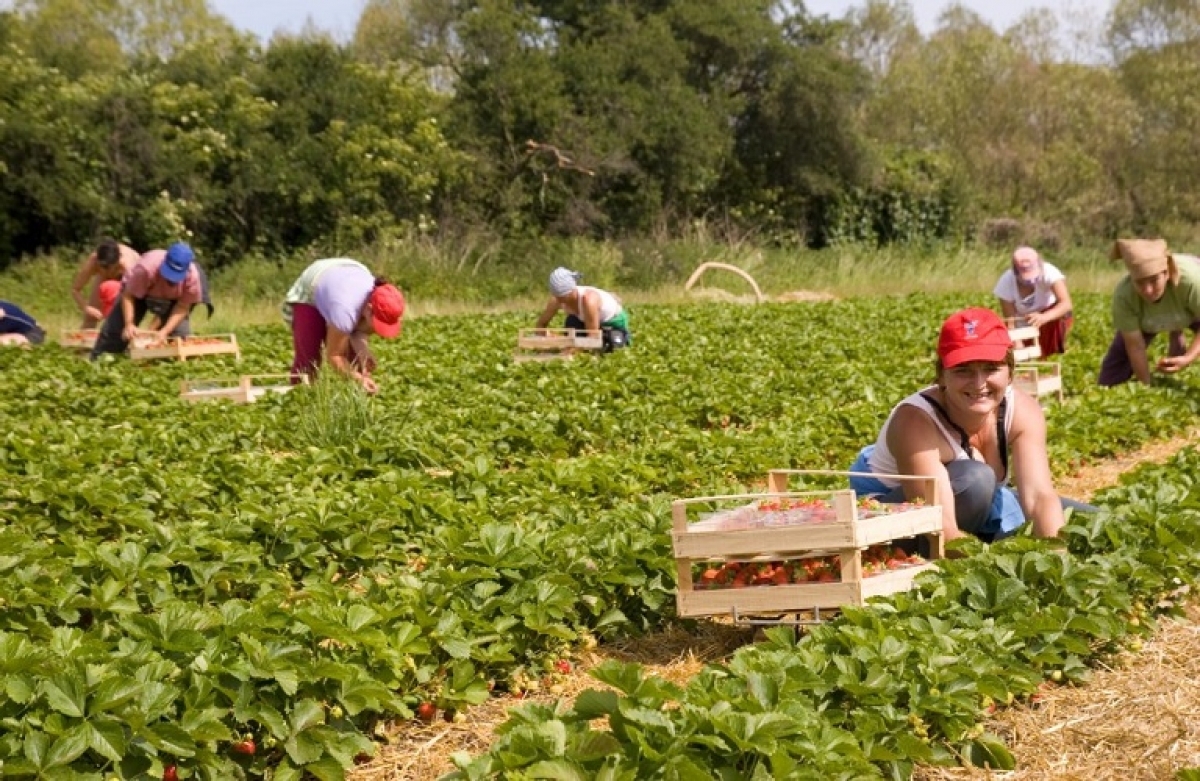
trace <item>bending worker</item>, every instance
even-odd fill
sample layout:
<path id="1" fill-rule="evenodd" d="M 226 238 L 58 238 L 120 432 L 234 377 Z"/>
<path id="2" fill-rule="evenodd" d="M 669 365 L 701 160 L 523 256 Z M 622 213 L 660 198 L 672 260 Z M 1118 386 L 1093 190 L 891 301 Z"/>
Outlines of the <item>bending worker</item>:
<path id="1" fill-rule="evenodd" d="M 592 332 L 600 331 L 603 339 L 603 351 L 607 352 L 627 346 L 630 342 L 627 312 L 614 294 L 598 288 L 579 285 L 582 274 L 559 266 L 552 272 L 549 279 L 551 297 L 536 323 L 536 328 L 546 328 L 560 310 L 567 314 L 565 328 Z"/>
<path id="2" fill-rule="evenodd" d="M 1114 386 L 1135 378 L 1146 385 L 1152 382 L 1148 347 L 1159 332 L 1168 332 L 1168 355 L 1158 360 L 1154 366 L 1160 373 L 1171 374 L 1178 372 L 1200 357 L 1200 260 L 1193 256 L 1170 253 L 1164 240 L 1129 239 L 1116 241 L 1111 258 L 1123 260 L 1129 274 L 1118 283 L 1113 295 L 1112 314 L 1116 334 L 1102 362 L 1098 380 L 1100 386 Z M 1185 345 L 1182 332 L 1186 327 L 1194 333 L 1190 345 Z"/>
<path id="3" fill-rule="evenodd" d="M 917 499 L 932 502 L 923 482 L 890 480 L 889 475 L 925 475 L 935 477 L 943 513 L 943 538 L 948 541 L 970 533 L 987 543 L 1013 534 L 1029 520 L 1037 537 L 1055 537 L 1064 524 L 1064 505 L 1084 510 L 1092 508 L 1060 498 L 1053 487 L 1047 449 L 1046 422 L 1038 400 L 1013 385 L 1014 353 L 1005 323 L 991 310 L 973 307 L 956 313 L 943 322 L 938 343 L 935 384 L 910 395 L 893 408 L 875 443 L 863 449 L 850 471 L 873 474 L 851 476 L 851 487 L 859 494 L 892 504 Z"/>
<path id="4" fill-rule="evenodd" d="M 105 320 L 91 354 L 93 359 L 104 353 L 124 353 L 132 339 L 139 335 L 139 326 L 148 311 L 156 317 L 151 326 L 158 341 L 191 335 L 189 317 L 192 307 L 205 301 L 203 277 L 194 260 L 194 253 L 188 244 L 178 241 L 165 250 L 153 250 L 142 256 L 124 276 L 119 302 Z"/>
<path id="5" fill-rule="evenodd" d="M 292 330 L 294 350 L 291 372 L 294 382 L 298 382 L 302 375 L 315 376 L 324 356 L 335 370 L 358 383 L 369 393 L 377 393 L 378 387 L 372 376 L 377 363 L 368 345 L 368 338 L 372 333 L 390 339 L 400 335 L 406 305 L 403 295 L 397 287 L 376 276 L 360 262 L 347 258 L 330 258 L 316 261 L 306 268 L 287 293 L 282 314 Z"/>
<path id="6" fill-rule="evenodd" d="M 140 256 L 133 248 L 105 237 L 98 245 L 95 250 L 81 265 L 73 281 L 71 293 L 83 316 L 81 328 L 92 328 L 105 318 L 118 297 L 122 278 L 138 261 Z M 94 279 L 90 293 L 85 298 L 84 289 Z"/>

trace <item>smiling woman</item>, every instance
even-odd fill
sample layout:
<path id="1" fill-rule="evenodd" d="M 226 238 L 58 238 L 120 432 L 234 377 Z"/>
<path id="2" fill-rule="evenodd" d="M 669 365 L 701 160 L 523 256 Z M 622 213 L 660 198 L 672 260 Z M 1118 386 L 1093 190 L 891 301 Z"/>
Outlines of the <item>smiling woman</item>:
<path id="1" fill-rule="evenodd" d="M 939 337 L 936 384 L 907 397 L 892 410 L 875 443 L 863 449 L 850 471 L 861 474 L 850 481 L 856 492 L 890 503 L 917 499 L 932 502 L 936 497 L 924 495 L 924 483 L 899 483 L 887 475 L 930 475 L 937 478 L 939 497 L 953 497 L 953 501 L 943 501 L 943 534 L 946 541 L 971 534 L 988 543 L 1013 534 L 1030 518 L 1035 536 L 1053 538 L 1064 524 L 1063 505 L 1053 488 L 1046 444 L 1046 422 L 1038 401 L 1013 385 L 1013 344 L 1002 320 L 991 310 L 972 308 L 955 313 L 943 323 Z M 1016 476 L 1016 491 L 1009 487 L 1010 455 Z"/>

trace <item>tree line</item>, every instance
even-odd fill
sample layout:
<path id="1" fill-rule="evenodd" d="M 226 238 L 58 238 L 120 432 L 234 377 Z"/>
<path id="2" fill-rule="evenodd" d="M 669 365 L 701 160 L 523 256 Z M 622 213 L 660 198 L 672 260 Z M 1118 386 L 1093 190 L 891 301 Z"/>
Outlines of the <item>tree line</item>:
<path id="1" fill-rule="evenodd" d="M 1117 0 L 1103 19 L 1063 18 L 1042 9 L 1000 32 L 960 5 L 947 8 L 932 34 L 921 34 L 904 0 L 867 0 L 840 20 L 811 15 L 802 4 L 761 0 L 369 0 L 346 42 L 313 28 L 262 42 L 235 29 L 202 0 L 18 0 L 0 15 L 0 266 L 57 246 L 79 248 L 110 234 L 143 248 L 185 236 L 217 263 L 314 247 L 350 247 L 397 239 L 679 236 L 699 225 L 723 238 L 800 245 L 995 240 L 1060 245 L 1138 233 L 1192 237 L 1200 205 L 1200 8 L 1188 0 Z"/>

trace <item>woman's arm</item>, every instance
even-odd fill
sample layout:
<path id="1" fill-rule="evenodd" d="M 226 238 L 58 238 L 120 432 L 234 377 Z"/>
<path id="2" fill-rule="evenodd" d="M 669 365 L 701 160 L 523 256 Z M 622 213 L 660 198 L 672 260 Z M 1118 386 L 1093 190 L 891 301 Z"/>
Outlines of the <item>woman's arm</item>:
<path id="1" fill-rule="evenodd" d="M 1056 537 L 1065 522 L 1060 500 L 1053 486 L 1047 452 L 1045 416 L 1037 400 L 1017 388 L 1013 395 L 1015 406 L 1009 441 L 1012 450 L 1015 481 L 1020 502 L 1025 516 L 1032 519 L 1034 536 L 1046 538 Z"/>
<path id="2" fill-rule="evenodd" d="M 1002 315 L 1005 318 L 1015 318 L 1019 316 L 1016 311 L 1015 302 L 1004 299 L 999 299 L 1001 307 Z"/>
<path id="3" fill-rule="evenodd" d="M 1056 298 L 1056 304 L 1039 313 L 1033 313 L 1026 318 L 1030 324 L 1039 327 L 1044 324 L 1060 319 L 1072 311 L 1073 306 L 1065 279 L 1059 279 L 1052 286 L 1052 290 Z"/>
<path id="4" fill-rule="evenodd" d="M 369 393 L 374 393 L 378 390 L 378 386 L 369 376 L 354 365 L 350 358 L 351 335 L 337 329 L 331 324 L 327 324 L 325 347 L 327 361 L 336 371 L 357 382 Z"/>
<path id="5" fill-rule="evenodd" d="M 1186 367 L 1200 357 L 1200 333 L 1197 333 L 1183 355 L 1177 356 L 1167 356 L 1160 359 L 1157 364 L 1158 370 L 1168 374 L 1175 373 Z"/>
<path id="6" fill-rule="evenodd" d="M 905 496 L 910 500 L 919 499 L 931 504 L 935 499 L 942 504 L 943 540 L 948 541 L 965 536 L 958 526 L 956 518 L 953 491 L 943 462 L 953 456 L 935 425 L 925 413 L 914 407 L 905 405 L 898 408 L 888 427 L 887 440 L 888 450 L 893 454 L 900 474 L 928 476 L 936 478 L 937 497 L 925 495 L 925 482 L 919 481 L 904 481 Z"/>
<path id="7" fill-rule="evenodd" d="M 1139 381 L 1148 385 L 1152 383 L 1145 339 L 1140 331 L 1121 332 L 1129 362 L 1134 374 Z"/>
<path id="8" fill-rule="evenodd" d="M 551 298 L 546 305 L 535 324 L 535 328 L 546 328 L 560 310 L 561 306 L 556 298 Z"/>
<path id="9" fill-rule="evenodd" d="M 87 298 L 83 295 L 83 291 L 89 281 L 97 272 L 94 254 L 88 258 L 80 267 L 72 283 L 71 294 L 81 312 L 89 317 L 103 320 L 103 314 L 97 309 L 88 305 Z"/>
<path id="10" fill-rule="evenodd" d="M 600 330 L 600 295 L 590 290 L 581 297 L 580 306 L 580 318 L 584 321 L 585 329 L 590 332 L 594 332 Z"/>

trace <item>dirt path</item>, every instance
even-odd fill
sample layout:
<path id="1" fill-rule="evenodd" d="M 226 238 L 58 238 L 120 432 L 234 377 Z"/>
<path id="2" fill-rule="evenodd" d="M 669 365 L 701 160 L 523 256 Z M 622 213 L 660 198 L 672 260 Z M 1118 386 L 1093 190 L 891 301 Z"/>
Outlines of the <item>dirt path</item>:
<path id="1" fill-rule="evenodd" d="M 918 769 L 918 781 L 1044 780 L 1127 781 L 1172 778 L 1175 770 L 1200 766 L 1200 615 L 1199 611 L 1184 619 L 1165 621 L 1139 654 L 1126 657 L 1117 669 L 1100 669 L 1090 685 L 1079 688 L 1063 687 L 1047 691 L 1037 709 L 1021 707 L 1003 710 L 988 728 L 1005 738 L 1022 767 L 1011 774 L 972 769 Z M 497 698 L 465 714 L 465 721 L 455 723 L 438 719 L 430 725 L 412 722 L 397 725 L 373 761 L 352 771 L 349 781 L 432 781 L 453 770 L 450 756 L 459 751 L 477 756 L 489 747 L 496 727 L 505 721 L 507 710 L 522 703 L 514 698 Z M 548 703 L 598 685 L 585 670 L 605 659 L 636 661 L 655 674 L 683 684 L 709 662 L 720 661 L 754 638 L 751 630 L 702 621 L 698 635 L 673 628 L 653 636 L 601 648 L 582 659 L 575 672 L 561 680 L 559 695 L 530 698 Z M 1076 475 L 1055 480 L 1061 495 L 1087 501 L 1099 489 L 1117 484 L 1123 474 L 1142 462 L 1161 462 L 1200 437 L 1200 431 L 1149 445 L 1138 450 L 1088 467 Z"/>

